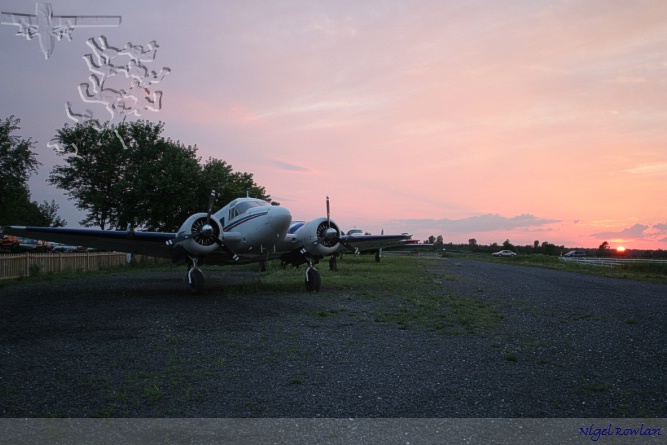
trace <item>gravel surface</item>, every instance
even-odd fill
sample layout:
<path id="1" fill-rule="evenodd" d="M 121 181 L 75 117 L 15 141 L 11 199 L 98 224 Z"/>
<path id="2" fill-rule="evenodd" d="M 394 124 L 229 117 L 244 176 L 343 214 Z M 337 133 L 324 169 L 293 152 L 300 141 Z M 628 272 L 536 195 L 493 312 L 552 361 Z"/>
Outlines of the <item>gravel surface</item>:
<path id="1" fill-rule="evenodd" d="M 615 279 L 529 267 L 454 259 L 435 259 L 427 272 L 441 285 L 443 295 L 469 296 L 503 316 L 491 329 L 455 335 L 425 327 L 404 329 L 377 316 L 397 303 L 392 296 L 362 296 L 325 289 L 314 295 L 298 292 L 224 293 L 223 287 L 254 280 L 257 274 L 228 268 L 209 273 L 207 294 L 200 297 L 190 296 L 183 282 L 183 271 L 129 271 L 68 280 L 16 282 L 0 288 L 0 417 L 539 417 L 667 417 L 667 322 L 667 285 Z"/>

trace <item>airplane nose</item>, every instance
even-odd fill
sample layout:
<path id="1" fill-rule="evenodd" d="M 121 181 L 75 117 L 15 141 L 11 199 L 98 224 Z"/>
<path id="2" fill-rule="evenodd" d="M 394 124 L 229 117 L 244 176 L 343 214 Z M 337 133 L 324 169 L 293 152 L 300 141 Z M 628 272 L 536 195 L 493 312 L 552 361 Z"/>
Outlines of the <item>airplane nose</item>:
<path id="1" fill-rule="evenodd" d="M 286 233 L 291 223 L 291 213 L 287 208 L 279 206 L 274 206 L 269 209 L 268 216 L 269 225 L 278 233 Z"/>

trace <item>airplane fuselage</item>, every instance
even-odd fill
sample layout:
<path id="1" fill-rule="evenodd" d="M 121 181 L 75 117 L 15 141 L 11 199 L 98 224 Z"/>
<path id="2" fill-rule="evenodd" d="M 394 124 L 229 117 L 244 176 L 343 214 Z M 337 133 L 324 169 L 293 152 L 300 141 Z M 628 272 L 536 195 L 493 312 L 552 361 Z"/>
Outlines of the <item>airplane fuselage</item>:
<path id="1" fill-rule="evenodd" d="M 52 7 L 50 3 L 38 3 L 36 6 L 36 13 L 38 28 L 39 41 L 41 49 L 47 60 L 54 50 L 56 38 L 53 34 L 52 17 Z"/>
<path id="2" fill-rule="evenodd" d="M 239 198 L 234 200 L 213 215 L 220 221 L 223 230 L 221 241 L 240 257 L 238 262 L 256 262 L 260 257 L 268 260 L 278 258 L 280 251 L 277 247 L 285 238 L 291 223 L 291 213 L 286 207 L 274 206 L 262 200 L 251 198 Z M 223 263 L 229 263 L 229 259 L 223 259 L 221 255 L 213 255 L 206 259 L 208 263 L 221 261 Z M 221 257 L 216 261 L 215 256 Z"/>

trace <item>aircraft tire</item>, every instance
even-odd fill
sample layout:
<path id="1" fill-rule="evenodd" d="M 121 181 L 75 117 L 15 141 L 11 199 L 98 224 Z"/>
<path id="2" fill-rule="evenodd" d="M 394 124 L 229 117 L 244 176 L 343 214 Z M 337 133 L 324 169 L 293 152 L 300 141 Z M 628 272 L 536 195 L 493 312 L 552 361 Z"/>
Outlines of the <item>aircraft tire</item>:
<path id="1" fill-rule="evenodd" d="M 195 295 L 202 295 L 204 288 L 204 276 L 201 270 L 196 267 L 190 274 L 191 281 L 190 285 L 192 293 Z"/>
<path id="2" fill-rule="evenodd" d="M 313 268 L 309 268 L 306 273 L 307 273 L 307 277 L 305 283 L 307 292 L 319 292 L 321 285 L 321 277 L 320 272 Z"/>

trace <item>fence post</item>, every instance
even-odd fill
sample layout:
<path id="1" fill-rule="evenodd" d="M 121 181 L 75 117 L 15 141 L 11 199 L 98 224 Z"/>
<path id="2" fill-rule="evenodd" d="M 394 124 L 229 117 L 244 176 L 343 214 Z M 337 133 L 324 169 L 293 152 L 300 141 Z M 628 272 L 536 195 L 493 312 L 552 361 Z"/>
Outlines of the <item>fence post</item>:
<path id="1" fill-rule="evenodd" d="M 90 262 L 89 260 L 90 258 L 89 251 L 86 250 L 85 255 L 86 253 L 86 260 L 85 262 L 86 266 L 85 270 L 86 272 L 90 271 L 90 267 L 89 266 Z"/>
<path id="2" fill-rule="evenodd" d="M 29 254 L 27 253 L 25 253 L 25 276 L 28 277 L 30 276 L 29 271 Z"/>

